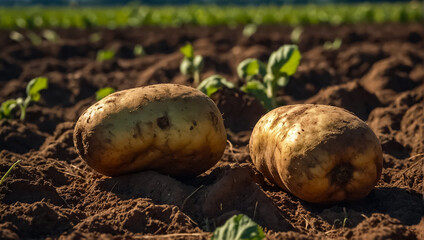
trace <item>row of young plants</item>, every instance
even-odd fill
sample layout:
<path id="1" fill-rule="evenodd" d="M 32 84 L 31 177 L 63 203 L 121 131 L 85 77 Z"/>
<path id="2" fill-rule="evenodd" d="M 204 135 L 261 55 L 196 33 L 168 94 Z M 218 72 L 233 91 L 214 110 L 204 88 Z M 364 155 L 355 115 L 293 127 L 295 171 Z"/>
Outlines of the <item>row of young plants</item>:
<path id="1" fill-rule="evenodd" d="M 252 58 L 246 59 L 238 65 L 237 72 L 239 78 L 245 80 L 245 84 L 239 88 L 243 91 L 256 97 L 264 106 L 268 111 L 277 107 L 276 95 L 278 88 L 286 86 L 289 80 L 289 77 L 295 73 L 301 59 L 301 55 L 296 45 L 292 44 L 282 46 L 271 54 L 267 64 L 257 59 Z M 204 64 L 202 56 L 194 54 L 194 50 L 191 44 L 189 43 L 179 49 L 183 53 L 184 57 L 180 65 L 180 70 L 182 74 L 187 75 L 193 78 L 193 86 L 210 96 L 222 87 L 233 88 L 239 87 L 219 75 L 213 75 L 201 81 L 200 77 Z M 20 120 L 24 121 L 26 116 L 26 110 L 31 102 L 37 102 L 41 99 L 40 91 L 48 88 L 48 79 L 44 77 L 38 77 L 31 80 L 26 87 L 26 98 L 9 99 L 2 103 L 0 107 L 0 119 L 11 119 L 18 113 L 20 116 Z M 100 50 L 97 55 L 97 62 L 108 61 L 114 57 L 114 52 L 106 50 Z M 99 89 L 96 93 L 96 100 L 99 100 L 116 91 L 111 87 L 106 87 Z M 13 111 L 18 108 L 20 111 Z"/>
<path id="2" fill-rule="evenodd" d="M 111 28 L 145 26 L 167 26 L 200 25 L 204 26 L 223 25 L 230 26 L 252 24 L 284 24 L 293 25 L 318 24 L 330 24 L 334 25 L 352 23 L 391 22 L 417 22 L 423 19 L 422 5 L 418 2 L 413 1 L 409 3 L 360 4 L 356 5 L 344 4 L 321 5 L 247 6 L 221 6 L 209 5 L 165 6 L 159 7 L 131 5 L 118 8 L 114 7 L 86 7 L 82 8 L 74 7 L 0 7 L 0 29 L 7 29 L 23 28 L 27 29 L 38 28 L 66 28 L 73 27 L 80 28 L 103 27 Z"/>
<path id="3" fill-rule="evenodd" d="M 287 85 L 290 78 L 296 71 L 301 59 L 301 54 L 296 45 L 292 44 L 283 45 L 271 54 L 267 63 L 262 62 L 259 59 L 251 58 L 246 59 L 240 63 L 237 68 L 237 73 L 239 78 L 244 80 L 243 86 L 238 86 L 219 75 L 213 75 L 200 82 L 200 73 L 203 68 L 203 58 L 199 55 L 195 55 L 192 45 L 188 43 L 179 50 L 185 55 L 180 65 L 180 72 L 193 78 L 193 85 L 209 96 L 216 92 L 221 88 L 225 87 L 230 89 L 237 88 L 257 98 L 263 105 L 268 112 L 278 106 L 277 97 L 277 90 Z"/>

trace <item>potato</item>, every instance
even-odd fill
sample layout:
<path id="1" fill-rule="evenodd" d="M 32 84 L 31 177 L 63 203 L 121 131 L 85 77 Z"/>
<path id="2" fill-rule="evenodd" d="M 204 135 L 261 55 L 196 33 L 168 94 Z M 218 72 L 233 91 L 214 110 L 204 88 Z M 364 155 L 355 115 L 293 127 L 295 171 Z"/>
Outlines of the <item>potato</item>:
<path id="1" fill-rule="evenodd" d="M 74 131 L 74 144 L 79 155 L 91 167 L 104 175 L 113 176 L 144 170 L 153 170 L 176 177 L 188 177 L 197 175 L 209 169 L 219 161 L 226 147 L 226 134 L 221 114 L 212 100 L 197 89 L 177 84 L 158 84 L 144 87 L 130 89 L 116 92 L 104 98 L 86 110 L 77 121 Z"/>
<path id="2" fill-rule="evenodd" d="M 376 136 L 366 123 L 344 109 L 325 105 L 301 104 L 284 106 L 273 110 L 263 116 L 255 126 L 249 144 L 250 155 L 254 165 L 269 180 L 303 200 L 316 203 L 332 203 L 344 200 L 355 200 L 365 197 L 374 187 L 380 177 L 382 169 L 382 148 Z"/>

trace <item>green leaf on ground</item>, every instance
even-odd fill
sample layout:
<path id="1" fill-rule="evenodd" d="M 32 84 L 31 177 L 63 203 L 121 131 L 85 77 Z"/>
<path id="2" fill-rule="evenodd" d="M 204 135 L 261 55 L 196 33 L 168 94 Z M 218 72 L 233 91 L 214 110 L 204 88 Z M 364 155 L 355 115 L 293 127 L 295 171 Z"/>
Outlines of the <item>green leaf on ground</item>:
<path id="1" fill-rule="evenodd" d="M 98 101 L 110 94 L 116 91 L 115 90 L 115 89 L 111 87 L 104 87 L 106 88 L 102 88 L 97 91 L 96 92 L 96 100 Z"/>
<path id="2" fill-rule="evenodd" d="M 247 216 L 242 214 L 234 216 L 227 220 L 223 226 L 219 227 L 215 230 L 211 239 L 212 240 L 260 240 L 264 239 L 266 237 L 261 227 Z"/>
<path id="3" fill-rule="evenodd" d="M 240 79 L 245 79 L 248 81 L 252 80 L 255 76 L 265 76 L 266 72 L 266 65 L 261 61 L 257 59 L 252 58 L 248 58 L 243 61 L 239 64 L 237 68 L 237 73 Z"/>
<path id="4" fill-rule="evenodd" d="M 284 45 L 276 51 L 272 53 L 269 59 L 267 68 L 267 72 L 277 78 L 284 75 L 289 76 L 293 75 L 296 71 L 301 59 L 301 54 L 296 45 Z"/>
<path id="5" fill-rule="evenodd" d="M 183 53 L 186 58 L 192 59 L 194 57 L 194 53 L 193 46 L 189 43 L 187 43 L 187 44 L 180 48 L 180 52 Z"/>
<path id="6" fill-rule="evenodd" d="M 235 87 L 234 84 L 228 81 L 223 77 L 219 75 L 214 75 L 205 79 L 201 82 L 197 88 L 201 91 L 209 96 L 210 96 L 224 86 L 228 88 L 233 88 Z"/>
<path id="7" fill-rule="evenodd" d="M 26 90 L 27 96 L 29 96 L 32 102 L 33 101 L 39 101 L 39 100 L 41 96 L 39 92 L 42 90 L 47 89 L 48 87 L 48 82 L 47 78 L 43 77 L 39 77 L 32 79 L 28 84 Z"/>

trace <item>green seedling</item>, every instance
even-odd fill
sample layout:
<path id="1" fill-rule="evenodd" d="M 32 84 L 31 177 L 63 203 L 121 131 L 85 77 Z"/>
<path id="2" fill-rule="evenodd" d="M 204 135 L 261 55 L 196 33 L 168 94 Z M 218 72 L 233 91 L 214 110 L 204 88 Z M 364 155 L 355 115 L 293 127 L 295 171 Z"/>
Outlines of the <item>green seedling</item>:
<path id="1" fill-rule="evenodd" d="M 47 78 L 43 77 L 39 77 L 31 80 L 28 84 L 26 88 L 26 92 L 27 96 L 25 99 L 21 98 L 14 99 L 10 99 L 2 103 L 0 113 L 0 119 L 5 118 L 9 119 L 12 118 L 12 112 L 14 108 L 18 106 L 20 109 L 20 119 L 24 122 L 26 115 L 26 110 L 28 106 L 31 102 L 37 102 L 41 99 L 40 91 L 48 88 L 48 82 Z"/>
<path id="2" fill-rule="evenodd" d="M 324 49 L 327 50 L 336 50 L 340 48 L 342 44 L 342 39 L 340 38 L 336 38 L 333 42 L 329 41 L 326 41 L 323 46 Z"/>
<path id="3" fill-rule="evenodd" d="M 7 177 L 13 169 L 21 160 L 17 160 L 8 170 L 3 176 L 0 180 L 0 185 L 4 182 Z"/>
<path id="4" fill-rule="evenodd" d="M 50 42 L 56 43 L 60 38 L 58 34 L 52 30 L 47 29 L 45 30 L 40 34 L 44 37 L 44 38 Z"/>
<path id="5" fill-rule="evenodd" d="M 234 84 L 228 81 L 223 77 L 219 75 L 214 75 L 205 79 L 201 82 L 197 88 L 198 89 L 209 96 L 210 96 L 221 88 L 224 87 L 230 88 L 234 88 L 235 86 Z"/>
<path id="6" fill-rule="evenodd" d="M 261 101 L 265 108 L 269 111 L 277 107 L 276 95 L 278 88 L 286 86 L 289 81 L 289 77 L 295 73 L 300 62 L 301 55 L 296 45 L 284 45 L 271 54 L 265 69 L 265 64 L 256 59 L 247 59 L 240 63 L 237 69 L 238 76 L 241 78 L 246 80 L 246 84 L 241 89 L 246 92 L 251 94 Z"/>
<path id="7" fill-rule="evenodd" d="M 247 38 L 251 36 L 256 33 L 257 29 L 257 25 L 255 24 L 247 24 L 243 29 L 243 36 L 247 37 Z"/>
<path id="8" fill-rule="evenodd" d="M 101 62 L 109 60 L 114 58 L 115 56 L 115 51 L 111 50 L 99 50 L 97 53 L 96 60 L 97 62 Z"/>
<path id="9" fill-rule="evenodd" d="M 258 80 L 263 78 L 266 74 L 266 64 L 261 61 L 257 59 L 252 58 L 248 58 L 243 61 L 238 65 L 237 69 L 237 73 L 240 78 L 244 79 L 248 82 L 254 80 Z"/>
<path id="10" fill-rule="evenodd" d="M 292 30 L 290 38 L 291 38 L 291 42 L 295 44 L 298 44 L 300 41 L 301 36 L 303 32 L 303 28 L 299 26 L 296 27 Z"/>
<path id="11" fill-rule="evenodd" d="M 89 35 L 89 40 L 91 43 L 95 43 L 101 40 L 102 38 L 102 34 L 97 32 L 98 33 L 93 33 Z"/>
<path id="12" fill-rule="evenodd" d="M 29 32 L 28 31 L 27 36 L 31 42 L 34 46 L 39 46 L 42 42 L 42 40 L 40 36 L 33 32 Z"/>
<path id="13" fill-rule="evenodd" d="M 20 33 L 16 31 L 11 31 L 9 35 L 9 38 L 17 42 L 22 42 L 20 41 L 24 40 L 24 36 Z"/>
<path id="14" fill-rule="evenodd" d="M 227 220 L 223 226 L 216 228 L 210 240 L 225 240 L 229 239 L 236 240 L 261 240 L 266 237 L 261 226 L 260 226 L 248 217 L 242 214 L 234 216 Z"/>
<path id="15" fill-rule="evenodd" d="M 133 52 L 134 55 L 137 56 L 142 56 L 146 55 L 145 51 L 143 47 L 143 46 L 138 44 L 138 45 L 135 46 Z"/>
<path id="16" fill-rule="evenodd" d="M 187 43 L 186 45 L 180 48 L 180 52 L 184 54 L 184 58 L 180 65 L 180 70 L 182 74 L 187 75 L 193 77 L 194 81 L 193 83 L 196 88 L 200 83 L 200 72 L 202 71 L 204 63 L 203 57 L 199 55 L 194 55 L 194 50 L 191 44 Z"/>
<path id="17" fill-rule="evenodd" d="M 111 87 L 104 87 L 106 88 L 102 88 L 97 91 L 96 92 L 96 100 L 98 101 L 102 99 L 108 95 L 115 92 L 115 89 Z"/>

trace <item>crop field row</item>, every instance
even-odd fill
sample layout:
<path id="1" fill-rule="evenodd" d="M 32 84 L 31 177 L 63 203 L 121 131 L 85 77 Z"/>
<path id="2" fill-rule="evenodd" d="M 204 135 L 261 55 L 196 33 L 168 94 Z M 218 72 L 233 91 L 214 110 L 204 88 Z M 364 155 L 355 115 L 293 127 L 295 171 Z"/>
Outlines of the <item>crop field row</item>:
<path id="1" fill-rule="evenodd" d="M 32 7 L 28 8 L 18 7 L 9 8 L 5 7 L 0 8 L 0 29 L 24 28 L 68 28 L 72 27 L 81 28 L 100 27 L 115 28 L 145 26 L 173 26 L 196 25 L 206 26 L 223 25 L 231 26 L 249 24 L 281 24 L 296 25 L 319 24 L 329 24 L 334 25 L 354 23 L 389 22 L 415 22 L 423 20 L 423 9 L 420 3 L 412 2 L 410 3 L 383 4 L 335 5 L 266 6 L 249 6 L 245 7 L 229 6 L 224 7 L 212 5 L 200 6 L 196 5 L 182 6 L 166 6 L 158 7 L 131 5 L 120 7 L 86 7 L 82 8 L 76 7 Z"/>

